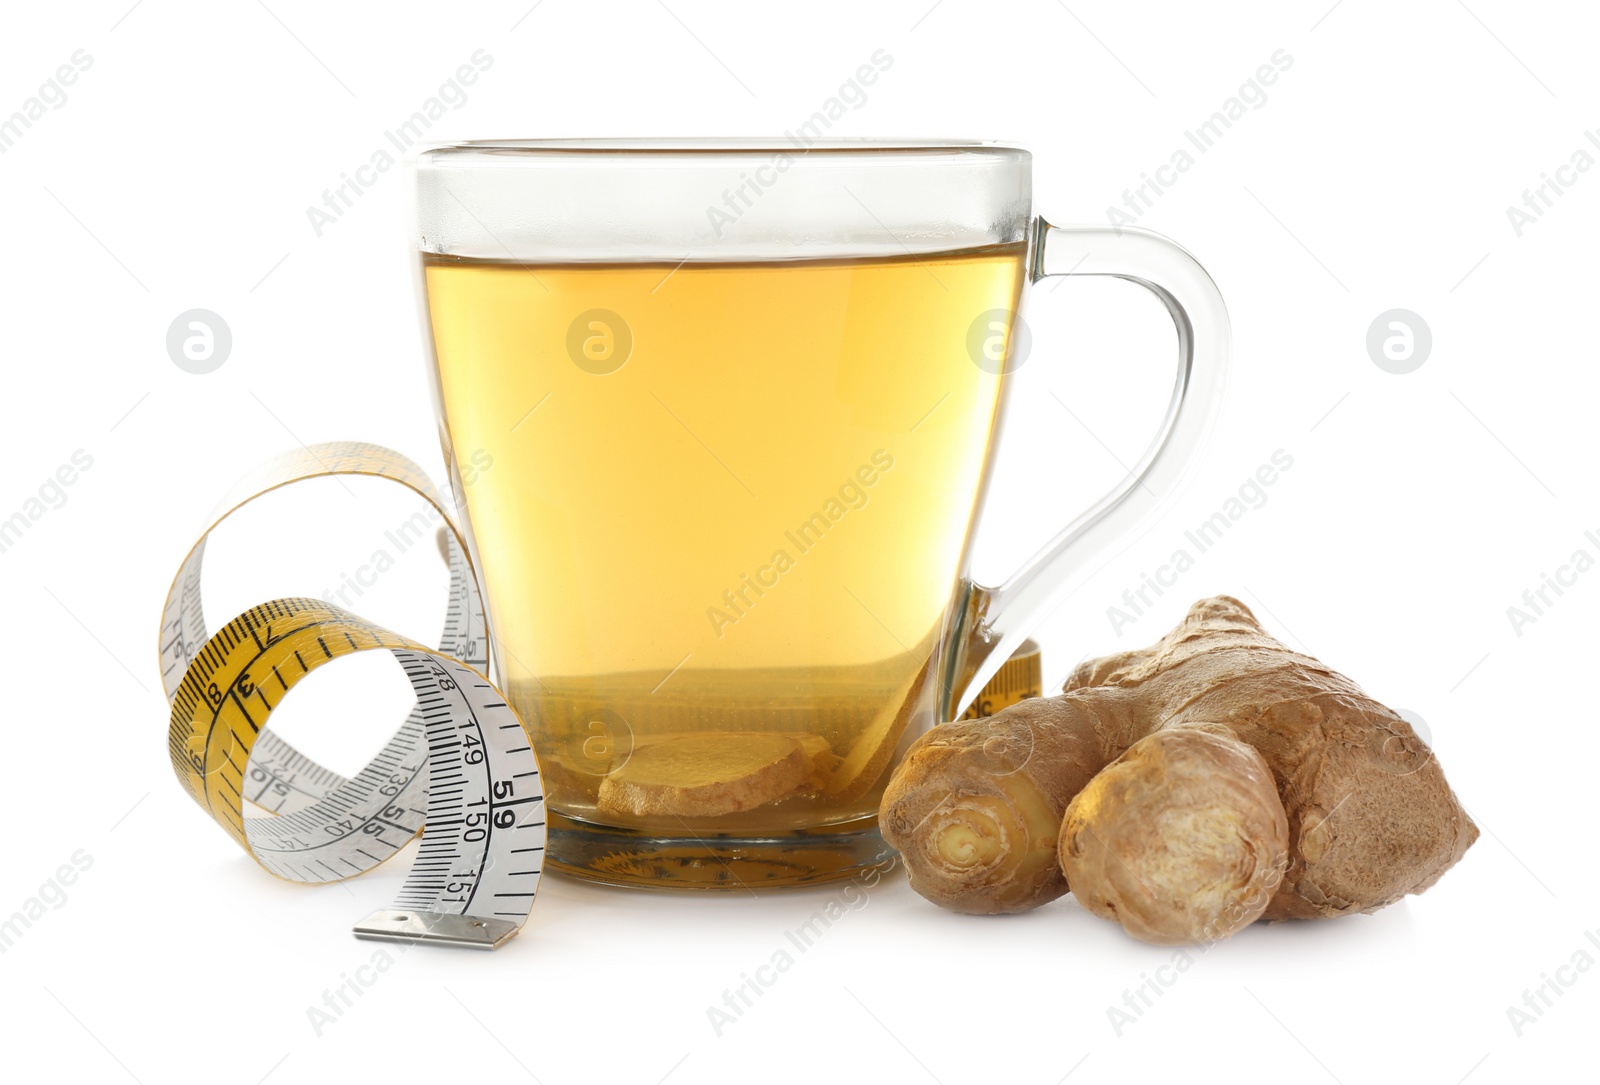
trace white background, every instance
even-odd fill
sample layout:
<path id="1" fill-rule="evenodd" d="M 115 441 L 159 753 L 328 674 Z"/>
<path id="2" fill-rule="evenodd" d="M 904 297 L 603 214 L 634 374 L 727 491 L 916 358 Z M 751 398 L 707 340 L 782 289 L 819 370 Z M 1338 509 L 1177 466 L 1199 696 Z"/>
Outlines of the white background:
<path id="1" fill-rule="evenodd" d="M 80 849 L 93 864 L 0 959 L 4 1069 L 103 1081 L 353 1081 L 358 1074 L 545 1081 L 862 1080 L 977 1082 L 1224 1080 L 1512 1082 L 1590 1074 L 1600 974 L 1568 967 L 1600 924 L 1589 825 L 1596 750 L 1592 673 L 1600 574 L 1585 574 L 1519 631 L 1506 610 L 1593 541 L 1594 288 L 1600 169 L 1586 173 L 1519 237 L 1505 212 L 1600 130 L 1592 8 L 1502 0 L 1188 4 L 965 0 L 764 5 L 703 2 L 324 5 L 115 1 L 14 9 L 0 38 L 0 117 L 17 108 L 79 48 L 93 64 L 0 158 L 6 378 L 0 519 L 18 510 L 77 449 L 94 463 L 0 560 L 7 690 L 1 917 L 22 906 Z M 1038 209 L 1056 222 L 1097 221 L 1280 48 L 1294 65 L 1138 222 L 1182 241 L 1212 272 L 1231 308 L 1236 346 L 1224 418 L 1187 494 L 1123 552 L 1097 559 L 1043 633 L 1052 676 L 1083 656 L 1154 640 L 1201 594 L 1236 593 L 1281 637 L 1350 673 L 1381 699 L 1419 714 L 1483 837 L 1434 890 L 1369 917 L 1253 928 L 1203 953 L 1120 1035 L 1106 1010 L 1174 959 L 1063 900 L 1020 918 L 945 915 L 890 876 L 718 1037 L 706 1011 L 786 944 L 783 936 L 840 890 L 692 899 L 623 893 L 548 877 L 524 933 L 494 956 L 412 949 L 319 1037 L 306 1012 L 374 953 L 347 929 L 398 887 L 400 867 L 320 891 L 277 883 L 252 864 L 180 793 L 167 762 L 155 635 L 164 590 L 211 503 L 255 461 L 300 441 L 367 439 L 399 448 L 440 475 L 406 251 L 404 176 L 388 173 L 318 238 L 305 214 L 479 48 L 494 64 L 429 137 L 772 134 L 800 124 L 879 48 L 894 62 L 836 134 L 1004 138 L 1033 149 Z M 1036 354 L 1021 376 L 980 554 L 980 569 L 1000 576 L 1138 456 L 1169 368 L 1172 335 L 1156 305 L 1131 285 L 1043 284 L 1029 302 Z M 214 623 L 278 592 L 319 595 L 413 507 L 365 489 L 355 504 L 299 491 L 262 517 L 217 543 L 206 600 Z M 1120 637 L 1106 614 L 1280 448 L 1294 467 Z M 402 561 L 358 608 L 426 640 L 437 623 L 442 570 L 432 558 Z M 164 349 L 168 323 L 201 306 L 231 325 L 232 356 L 207 377 L 180 372 Z M 1416 373 L 1383 373 L 1364 348 L 1372 318 L 1402 306 L 1432 327 L 1433 353 Z M 394 721 L 403 692 L 367 723 L 307 743 L 344 765 Z M 1547 975 L 1573 981 L 1520 1036 L 1507 1016 Z"/>

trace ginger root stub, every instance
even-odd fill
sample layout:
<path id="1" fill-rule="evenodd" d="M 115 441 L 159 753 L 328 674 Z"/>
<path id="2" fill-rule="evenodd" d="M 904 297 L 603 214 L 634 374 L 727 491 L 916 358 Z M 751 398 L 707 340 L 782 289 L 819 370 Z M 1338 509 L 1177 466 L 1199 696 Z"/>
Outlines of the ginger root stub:
<path id="1" fill-rule="evenodd" d="M 1211 942 L 1231 934 L 1260 917 L 1285 873 L 1289 846 L 1287 817 L 1266 762 L 1256 750 L 1231 736 L 1225 727 L 1198 725 L 1163 729 L 1138 742 L 1095 777 L 1068 807 L 1059 842 L 1061 865 L 1080 903 L 1092 913 L 1118 920 L 1134 936 L 1153 943 Z"/>
<path id="2" fill-rule="evenodd" d="M 913 887 L 937 903 L 967 912 L 1019 912 L 1073 890 L 1085 908 L 1118 921 L 1134 936 L 1153 942 L 1211 941 L 1228 935 L 1257 919 L 1316 918 L 1371 911 L 1433 885 L 1478 836 L 1429 750 L 1405 721 L 1344 677 L 1266 635 L 1244 604 L 1220 595 L 1195 604 L 1182 623 L 1154 646 L 1081 664 L 1059 697 L 1023 702 L 990 719 L 937 726 L 915 744 L 888 787 L 879 817 L 885 836 L 904 856 Z M 1007 746 L 1026 740 L 1030 756 L 996 773 L 989 741 L 998 737 Z M 1043 861 L 1040 837 L 1055 842 L 1057 866 Z"/>
<path id="3" fill-rule="evenodd" d="M 1056 698 L 1027 699 L 987 719 L 959 720 L 934 727 L 913 744 L 889 783 L 880 808 L 880 827 L 885 839 L 902 853 L 911 884 L 923 896 L 955 911 L 974 913 L 1022 912 L 1064 894 L 1068 889 L 1055 856 L 1061 820 L 1068 803 L 1104 765 L 1132 740 L 1105 732 L 1090 706 L 1081 699 Z"/>

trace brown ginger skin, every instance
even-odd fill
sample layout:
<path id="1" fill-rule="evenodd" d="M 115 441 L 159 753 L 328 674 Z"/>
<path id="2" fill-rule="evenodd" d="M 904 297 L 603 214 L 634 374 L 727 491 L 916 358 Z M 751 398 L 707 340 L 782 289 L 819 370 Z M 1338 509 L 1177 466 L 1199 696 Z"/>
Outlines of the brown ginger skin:
<path id="1" fill-rule="evenodd" d="M 886 840 L 901 852 L 912 886 L 929 900 L 956 911 L 982 914 L 1026 911 L 1068 892 L 1056 855 L 1061 820 L 1069 802 L 1107 762 L 1134 740 L 1132 734 L 1112 733 L 1093 712 L 1093 693 L 1077 697 L 1034 698 L 1014 705 L 987 719 L 953 721 L 931 729 L 917 740 L 893 775 L 880 806 L 880 828 Z"/>
<path id="2" fill-rule="evenodd" d="M 1143 941 L 1162 944 L 1207 943 L 1226 937 L 1259 918 L 1282 880 L 1288 860 L 1288 823 L 1270 771 L 1260 754 L 1217 724 L 1167 727 L 1138 742 L 1094 778 L 1069 805 L 1060 836 L 1060 863 L 1080 904 L 1093 913 L 1120 921 L 1128 932 Z"/>
<path id="3" fill-rule="evenodd" d="M 1055 898 L 1070 885 L 1087 909 L 1120 921 L 1138 938 L 1160 942 L 1207 941 L 1226 936 L 1255 919 L 1316 918 L 1371 911 L 1432 885 L 1476 840 L 1477 830 L 1456 800 L 1432 755 L 1406 722 L 1342 676 L 1268 636 L 1241 602 L 1222 595 L 1202 601 L 1157 645 L 1081 664 L 1060 697 L 1016 705 L 990 719 L 936 727 L 914 745 L 887 790 L 880 816 L 886 838 L 903 853 L 914 888 L 939 903 L 968 912 L 1020 911 Z M 1027 762 L 1000 777 L 988 770 L 985 725 L 1030 743 Z M 1034 849 L 1058 809 L 1060 877 L 1041 867 Z"/>

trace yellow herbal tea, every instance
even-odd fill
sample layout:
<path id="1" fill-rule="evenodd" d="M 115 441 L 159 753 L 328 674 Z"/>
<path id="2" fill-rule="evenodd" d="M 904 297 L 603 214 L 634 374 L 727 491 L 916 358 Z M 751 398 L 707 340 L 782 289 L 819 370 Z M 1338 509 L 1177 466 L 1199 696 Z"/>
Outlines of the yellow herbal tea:
<path id="1" fill-rule="evenodd" d="M 889 765 L 929 722 L 937 673 L 927 663 L 939 640 L 982 486 L 1001 379 L 973 356 L 974 329 L 987 338 L 986 313 L 1015 311 L 1025 274 L 1024 246 L 1011 245 L 919 256 L 796 262 L 533 265 L 429 255 L 423 265 L 446 443 L 460 477 L 485 588 L 502 687 L 534 730 L 551 808 L 572 818 L 672 835 L 768 832 L 846 822 L 874 814 Z"/>

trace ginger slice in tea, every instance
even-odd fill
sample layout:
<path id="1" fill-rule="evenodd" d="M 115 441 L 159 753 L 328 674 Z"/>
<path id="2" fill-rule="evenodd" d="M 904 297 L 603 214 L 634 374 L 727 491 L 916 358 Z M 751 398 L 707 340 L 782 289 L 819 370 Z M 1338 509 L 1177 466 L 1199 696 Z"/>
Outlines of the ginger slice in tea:
<path id="1" fill-rule="evenodd" d="M 794 734 L 719 732 L 698 732 L 639 741 L 628 760 L 604 778 L 600 785 L 597 806 L 601 813 L 641 816 L 715 816 L 747 810 L 782 799 L 806 786 L 813 774 L 813 757 Z"/>
<path id="2" fill-rule="evenodd" d="M 810 772 L 805 784 L 807 790 L 820 791 L 825 787 L 831 775 L 841 762 L 840 756 L 834 753 L 828 741 L 820 735 L 810 734 L 799 734 L 794 736 L 807 756 L 810 764 Z"/>
<path id="3" fill-rule="evenodd" d="M 924 662 L 921 668 L 899 688 L 896 694 L 858 736 L 840 764 L 826 784 L 825 794 L 834 800 L 849 801 L 865 795 L 883 774 L 914 709 L 921 698 L 923 684 L 928 674 L 928 663 Z"/>

